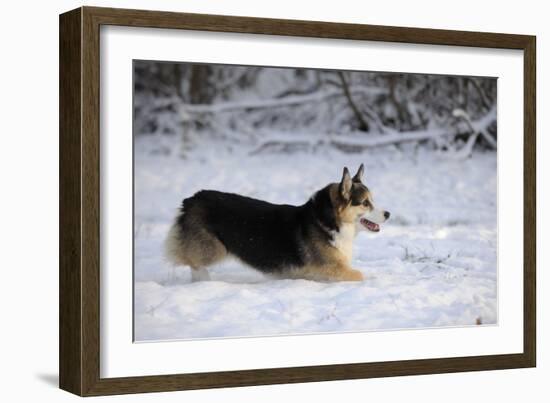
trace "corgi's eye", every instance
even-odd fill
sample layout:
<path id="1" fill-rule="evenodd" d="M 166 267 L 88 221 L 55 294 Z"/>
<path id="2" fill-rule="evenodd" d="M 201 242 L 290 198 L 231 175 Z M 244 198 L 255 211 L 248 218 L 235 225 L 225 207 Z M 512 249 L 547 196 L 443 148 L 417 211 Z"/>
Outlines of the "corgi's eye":
<path id="1" fill-rule="evenodd" d="M 366 199 L 363 203 L 364 206 L 366 207 L 370 207 L 370 203 L 368 199 Z"/>

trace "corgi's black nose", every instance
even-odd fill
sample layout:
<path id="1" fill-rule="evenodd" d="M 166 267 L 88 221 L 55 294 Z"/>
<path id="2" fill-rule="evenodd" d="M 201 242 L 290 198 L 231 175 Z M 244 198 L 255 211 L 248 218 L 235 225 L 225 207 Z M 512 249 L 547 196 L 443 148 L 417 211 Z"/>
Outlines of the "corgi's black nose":
<path id="1" fill-rule="evenodd" d="M 390 215 L 390 212 L 386 211 L 384 212 L 384 216 L 386 220 L 389 219 Z"/>

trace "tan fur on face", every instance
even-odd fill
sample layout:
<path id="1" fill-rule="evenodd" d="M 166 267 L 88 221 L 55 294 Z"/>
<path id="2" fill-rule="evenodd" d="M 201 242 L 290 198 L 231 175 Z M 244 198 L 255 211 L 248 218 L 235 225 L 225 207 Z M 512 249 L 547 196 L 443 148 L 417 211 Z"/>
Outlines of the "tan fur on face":
<path id="1" fill-rule="evenodd" d="M 354 223 L 358 217 L 369 211 L 369 207 L 363 205 L 363 200 L 368 200 L 371 202 L 370 206 L 372 206 L 372 197 L 370 191 L 365 186 L 361 185 L 353 184 L 352 193 L 361 203 L 358 205 L 352 205 L 351 200 L 345 201 L 339 192 L 339 184 L 334 183 L 329 187 L 329 194 L 332 202 L 337 223 L 339 226 L 345 223 Z"/>

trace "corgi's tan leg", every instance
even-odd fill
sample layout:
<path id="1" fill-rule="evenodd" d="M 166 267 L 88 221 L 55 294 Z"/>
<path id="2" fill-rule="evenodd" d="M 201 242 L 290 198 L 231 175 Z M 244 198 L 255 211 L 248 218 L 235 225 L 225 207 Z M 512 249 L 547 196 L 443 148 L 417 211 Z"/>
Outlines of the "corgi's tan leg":
<path id="1" fill-rule="evenodd" d="M 289 277 L 294 278 L 299 278 L 317 281 L 363 281 L 363 274 L 359 271 L 344 265 L 320 266 L 311 265 L 313 266 L 307 266 L 303 268 L 293 270 L 289 273 Z"/>
<path id="2" fill-rule="evenodd" d="M 355 269 L 346 269 L 341 271 L 338 277 L 337 275 L 339 281 L 361 281 L 365 280 L 363 274 L 359 271 Z"/>

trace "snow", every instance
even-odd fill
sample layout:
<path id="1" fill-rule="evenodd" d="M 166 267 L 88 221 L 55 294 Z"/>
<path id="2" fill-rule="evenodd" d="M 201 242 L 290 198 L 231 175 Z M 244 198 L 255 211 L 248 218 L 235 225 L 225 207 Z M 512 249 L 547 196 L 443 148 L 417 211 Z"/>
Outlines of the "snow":
<path id="1" fill-rule="evenodd" d="M 210 141 L 199 143 L 193 151 L 184 155 L 177 136 L 136 136 L 135 147 L 135 213 L 134 320 L 136 341 L 256 336 L 457 326 L 491 325 L 497 322 L 497 264 L 496 153 L 475 151 L 470 158 L 463 160 L 452 159 L 425 148 L 404 144 L 399 147 L 382 147 L 351 154 L 342 152 L 327 145 L 310 152 L 282 153 L 250 153 L 248 148 Z M 318 188 L 340 179 L 343 166 L 348 166 L 353 174 L 361 162 L 365 164 L 365 182 L 373 193 L 376 206 L 392 212 L 391 220 L 382 225 L 380 233 L 359 232 L 354 243 L 352 266 L 365 274 L 365 281 L 332 283 L 269 278 L 235 261 L 227 261 L 209 269 L 212 281 L 191 282 L 190 268 L 172 267 L 163 258 L 163 242 L 182 199 L 201 189 L 213 189 L 238 193 L 276 203 L 303 204 Z"/>

